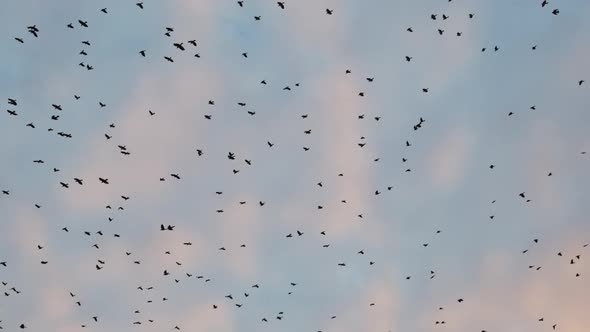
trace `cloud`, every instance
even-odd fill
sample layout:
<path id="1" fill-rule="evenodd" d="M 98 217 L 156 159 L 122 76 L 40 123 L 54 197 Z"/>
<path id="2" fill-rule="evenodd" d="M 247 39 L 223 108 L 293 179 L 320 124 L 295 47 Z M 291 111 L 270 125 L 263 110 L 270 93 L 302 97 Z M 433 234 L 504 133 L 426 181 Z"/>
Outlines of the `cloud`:
<path id="1" fill-rule="evenodd" d="M 199 330 L 215 332 L 220 332 L 235 331 L 234 318 L 230 310 L 226 306 L 220 305 L 217 309 L 213 309 L 211 304 L 200 304 L 191 306 L 184 312 L 183 316 L 180 320 L 179 327 L 183 330 L 194 331 Z"/>
<path id="2" fill-rule="evenodd" d="M 435 185 L 449 189 L 454 186 L 459 185 L 465 170 L 468 166 L 469 158 L 471 151 L 474 137 L 470 133 L 466 127 L 456 126 L 448 131 L 438 142 L 433 145 L 430 155 L 430 159 L 426 164 L 430 166 L 428 170 L 432 183 Z"/>
<path id="3" fill-rule="evenodd" d="M 129 195 L 150 200 L 157 199 L 167 192 L 165 184 L 158 181 L 160 177 L 168 178 L 170 173 L 188 171 L 187 166 L 196 156 L 196 147 L 192 144 L 200 134 L 200 121 L 204 121 L 201 113 L 194 110 L 196 100 L 205 101 L 212 94 L 222 95 L 213 72 L 204 72 L 199 76 L 209 83 L 205 86 L 187 72 L 179 70 L 169 74 L 151 73 L 139 78 L 135 90 L 121 108 L 122 112 L 113 121 L 116 125 L 115 129 L 104 128 L 88 133 L 94 138 L 78 155 L 79 159 L 72 161 L 74 170 L 70 173 L 85 180 L 84 186 L 80 188 L 74 183 L 72 193 L 63 194 L 65 206 L 70 210 L 102 209 L 122 195 Z M 117 145 L 124 145 L 131 154 L 128 158 L 120 154 Z M 108 178 L 111 184 L 105 185 L 98 182 L 98 177 Z M 103 135 L 107 131 L 114 137 L 107 142 Z M 147 114 L 149 109 L 157 113 L 153 118 Z"/>

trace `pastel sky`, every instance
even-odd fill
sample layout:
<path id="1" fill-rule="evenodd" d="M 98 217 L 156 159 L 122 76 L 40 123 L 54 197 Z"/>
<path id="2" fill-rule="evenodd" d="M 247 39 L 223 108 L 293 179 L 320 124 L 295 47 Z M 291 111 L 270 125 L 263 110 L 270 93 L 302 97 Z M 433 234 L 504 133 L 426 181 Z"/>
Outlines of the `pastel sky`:
<path id="1" fill-rule="evenodd" d="M 513 332 L 553 331 L 582 332 L 590 330 L 590 245 L 590 175 L 590 1 L 525 1 L 503 0 L 284 0 L 284 10 L 274 0 L 244 0 L 242 7 L 235 0 L 143 0 L 143 10 L 132 0 L 5 0 L 0 3 L 0 103 L 0 191 L 0 244 L 0 311 L 0 328 L 16 332 L 23 323 L 28 331 L 192 331 L 324 331 L 396 331 Z M 26 29 L 33 24 L 39 30 L 37 39 Z M 172 231 L 160 231 L 160 224 L 176 226 Z M 184 51 L 172 46 L 183 42 Z"/>

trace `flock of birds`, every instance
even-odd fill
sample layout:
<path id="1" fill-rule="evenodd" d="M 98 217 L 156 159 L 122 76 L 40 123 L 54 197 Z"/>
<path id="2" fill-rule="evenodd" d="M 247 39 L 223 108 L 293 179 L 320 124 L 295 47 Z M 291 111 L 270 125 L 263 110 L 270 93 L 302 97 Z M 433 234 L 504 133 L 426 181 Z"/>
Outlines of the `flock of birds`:
<path id="1" fill-rule="evenodd" d="M 75 139 L 75 135 L 65 129 L 56 129 L 62 116 L 67 116 L 67 109 L 58 102 L 47 106 L 54 112 L 49 117 L 49 125 L 41 119 L 21 121 L 27 111 L 21 108 L 21 100 L 16 96 L 6 96 L 6 117 L 0 121 L 10 122 L 11 126 L 21 126 L 35 130 L 45 130 L 65 139 Z M 93 181 L 105 186 L 113 184 L 110 179 L 99 174 L 91 178 L 81 178 L 63 171 L 61 165 L 51 165 L 46 172 L 59 175 L 54 184 L 64 190 L 72 190 L 75 186 L 82 187 Z M 259 289 L 265 287 L 265 280 L 260 280 L 238 293 L 230 293 L 210 304 L 211 311 L 229 305 L 238 309 L 248 305 L 249 298 Z M 125 210 L 127 201 L 134 199 L 129 195 L 121 193 L 119 204 L 110 203 L 103 205 L 107 211 L 105 230 L 86 230 L 74 235 L 97 238 L 92 247 L 97 250 L 103 250 L 100 238 L 104 236 L 115 218 L 112 210 Z M 174 40 L 175 28 L 168 26 L 162 31 L 165 37 L 170 39 L 170 44 L 180 55 L 171 53 L 160 58 L 165 62 L 174 63 L 176 57 L 189 52 L 196 58 L 200 58 L 199 43 L 194 39 L 184 41 Z M 163 268 L 154 279 L 164 278 L 171 283 L 177 284 L 186 279 L 197 279 L 209 284 L 213 280 L 212 276 L 187 271 L 175 272 L 170 268 Z M 222 152 L 232 166 L 232 174 L 237 175 L 243 167 L 256 167 L 256 160 L 233 151 Z M 9 206 L 12 199 L 27 199 L 19 195 L 19 188 L 11 186 L 9 179 L 5 179 L 0 185 L 1 195 L 0 206 Z M 42 27 L 35 24 L 25 27 L 23 34 L 13 37 L 15 41 L 22 44 L 32 42 L 43 37 Z M 18 280 L 3 281 L 0 288 L 5 298 L 21 297 L 27 290 L 18 286 Z M 13 330 L 17 328 L 22 329 L 42 330 L 43 326 L 32 326 L 27 321 L 8 326 L 5 317 L 0 316 L 0 329 Z M 64 33 L 72 29 L 92 29 L 92 18 L 63 23 Z M 565 264 L 576 265 L 583 259 L 582 252 L 589 244 L 582 244 L 579 253 L 565 255 L 562 251 L 554 254 L 567 260 Z M 175 170 L 151 180 L 158 182 L 182 181 L 184 176 Z M 288 313 L 281 311 L 255 318 L 262 323 L 283 320 Z M 428 127 L 428 119 L 418 116 L 415 122 L 407 125 L 416 132 Z M 81 328 L 102 322 L 100 313 L 89 313 L 87 321 L 79 323 Z M 72 290 L 63 290 L 71 296 L 72 306 L 84 307 L 85 299 Z M 118 152 L 126 158 L 133 158 L 133 150 L 122 142 L 115 144 Z M 303 229 L 294 229 L 289 233 L 279 235 L 286 239 L 305 237 L 308 232 Z M 162 232 L 175 232 L 178 226 L 167 221 L 162 223 L 153 231 Z M 154 324 L 155 318 L 147 317 L 141 319 L 130 319 L 129 324 L 135 326 Z M 108 265 L 108 257 L 95 261 L 94 268 L 98 274 Z M 108 131 L 116 127 L 117 123 L 111 123 L 104 134 L 104 140 L 109 144 L 117 138 Z M 194 150 L 195 158 L 206 158 L 209 153 L 221 153 L 217 151 L 206 151 L 202 147 Z M 432 13 L 424 19 L 436 21 L 451 19 L 449 15 Z M 127 251 L 123 254 L 130 258 L 129 264 L 142 264 L 142 260 L 131 251 Z M 92 46 L 92 40 L 81 40 L 84 48 L 78 53 L 84 59 L 89 53 L 86 49 Z M 376 196 L 394 190 L 396 186 L 389 184 L 371 193 Z M 318 235 L 325 239 L 321 244 L 321 248 L 329 248 L 330 233 L 324 230 Z M 13 262 L 3 260 L 0 255 L 0 280 L 4 269 L 11 269 Z M 138 49 L 137 53 L 138 61 L 151 56 L 149 49 Z M 78 65 L 88 71 L 95 70 L 95 65 L 82 59 Z M 289 11 L 289 1 L 280 1 L 275 4 L 278 10 Z M 531 202 L 527 192 L 521 192 L 514 195 L 525 203 Z M 158 121 L 157 111 L 145 110 L 145 117 Z M 294 293 L 298 282 L 287 282 L 289 296 Z M 283 91 L 292 91 L 300 86 L 300 82 L 282 87 Z M 141 11 L 149 9 L 149 3 L 138 2 L 134 5 Z M 110 8 L 97 8 L 97 15 L 110 15 Z M 338 15 L 338 9 L 325 8 L 325 16 Z M 333 264 L 341 268 L 348 268 L 345 260 L 334 260 Z M 156 287 L 139 285 L 136 291 L 149 292 Z M 363 135 L 357 142 L 358 149 L 366 146 L 367 140 Z M 44 202 L 30 202 L 35 209 L 43 210 Z M 171 323 L 169 329 L 183 331 L 183 325 Z M 33 159 L 33 163 L 41 165 L 53 163 L 42 159 Z M 245 7 L 249 5 L 249 0 L 236 1 L 236 6 Z M 203 114 L 205 120 L 215 120 L 214 112 Z M 265 143 L 268 149 L 281 149 L 269 140 Z M 71 225 L 60 226 L 63 233 L 71 233 Z M 435 326 L 448 324 L 443 318 L 432 322 Z M 400 156 L 399 160 L 404 165 L 409 165 L 408 156 Z M 559 322 L 549 322 L 550 329 L 559 330 Z M 353 74 L 350 68 L 342 68 L 343 77 Z M 584 79 L 580 78 L 573 85 L 585 88 Z M 462 305 L 470 300 L 457 297 L 455 303 Z M 559 16 L 559 8 L 550 8 L 548 13 Z M 402 144 L 408 149 L 412 149 L 412 143 L 409 138 Z M 325 181 L 317 181 L 313 187 L 325 188 Z M 262 208 L 267 204 L 264 199 L 253 203 Z M 368 258 L 366 265 L 371 266 L 380 262 Z M 100 109 L 109 107 L 104 101 L 97 101 Z M 448 32 L 439 27 L 435 32 L 441 36 Z M 207 105 L 213 110 L 216 100 L 208 100 Z M 44 258 L 39 263 L 43 265 L 51 264 L 50 259 Z M 541 265 L 529 265 L 528 269 L 541 270 Z M 467 17 L 471 20 L 477 19 L 476 13 L 468 13 Z M 539 3 L 542 8 L 548 7 L 550 3 L 546 0 Z M 43 251 L 46 245 L 35 244 L 36 250 Z M 302 135 L 312 135 L 312 129 L 304 129 Z M 408 63 L 413 61 L 413 56 L 408 55 L 403 58 Z M 428 279 L 436 278 L 436 271 L 430 271 Z M 404 33 L 414 33 L 414 27 L 407 27 Z M 355 255 L 366 255 L 365 249 L 359 249 Z M 269 84 L 265 78 L 258 82 L 264 87 Z M 132 311 L 138 318 L 143 310 L 136 309 Z M 420 87 L 422 93 L 429 93 L 429 87 Z M 246 108 L 247 102 L 237 102 L 240 108 Z M 304 120 L 311 116 L 308 112 L 299 116 Z M 366 82 L 373 83 L 376 77 L 366 77 Z M 125 234 L 112 233 L 115 238 L 125 237 Z M 381 116 L 373 116 L 372 121 L 382 121 Z M 174 256 L 174 251 L 168 250 L 162 254 Z M 353 216 L 362 222 L 363 213 Z M 312 146 L 304 145 L 302 151 L 309 151 Z M 192 246 L 192 241 L 185 241 L 182 246 Z M 230 247 L 220 246 L 216 250 L 225 251 Z M 496 44 L 491 50 L 498 52 L 501 48 Z M 365 120 L 365 114 L 359 114 L 357 120 Z M 325 206 L 317 204 L 314 209 L 323 210 Z M 240 200 L 235 204 L 246 205 L 248 201 Z M 256 116 L 256 111 L 248 110 L 249 116 Z M 412 172 L 412 167 L 404 166 L 405 172 Z M 262 21 L 262 16 L 254 16 L 254 21 Z M 367 306 L 372 307 L 380 304 L 371 301 Z M 439 235 L 444 230 L 436 229 L 433 234 Z M 534 245 L 541 241 L 535 238 L 530 241 Z M 73 100 L 80 100 L 82 96 L 75 94 Z M 491 163 L 488 168 L 492 172 L 496 166 Z M 241 56 L 248 59 L 248 52 L 242 52 Z M 224 209 L 215 209 L 215 213 L 224 213 Z M 457 31 L 454 36 L 461 37 L 463 32 Z M 358 92 L 358 97 L 364 97 L 366 92 Z M 224 191 L 215 191 L 216 195 L 222 196 Z M 581 274 L 576 272 L 573 277 L 582 278 Z M 341 199 L 340 204 L 347 204 L 347 199 Z M 248 243 L 241 243 L 240 248 L 246 248 Z M 488 217 L 491 222 L 496 217 L 492 214 Z M 336 177 L 344 177 L 345 173 L 338 173 Z M 430 243 L 420 243 L 425 249 Z M 176 266 L 182 266 L 182 262 L 176 260 Z M 513 111 L 508 111 L 507 116 L 515 115 Z M 404 279 L 411 280 L 413 275 L 408 275 Z M 532 45 L 532 51 L 537 50 L 537 45 Z M 148 300 L 147 305 L 154 305 L 152 300 Z M 337 319 L 337 314 L 326 318 Z M 538 317 L 539 322 L 545 321 L 544 317 Z M 169 301 L 165 295 L 160 301 Z M 526 255 L 530 248 L 521 252 Z M 484 327 L 480 332 L 489 332 Z M 488 51 L 484 46 L 480 52 Z M 549 171 L 546 176 L 554 176 Z M 533 104 L 530 109 L 537 110 Z"/>

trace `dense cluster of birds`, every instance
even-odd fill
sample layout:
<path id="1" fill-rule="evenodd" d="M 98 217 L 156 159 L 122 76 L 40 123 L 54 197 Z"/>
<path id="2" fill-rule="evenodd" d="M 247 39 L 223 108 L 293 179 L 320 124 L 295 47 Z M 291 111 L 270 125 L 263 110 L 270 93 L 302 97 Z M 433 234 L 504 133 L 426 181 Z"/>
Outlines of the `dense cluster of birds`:
<path id="1" fill-rule="evenodd" d="M 26 110 L 21 109 L 21 100 L 16 96 L 6 96 L 6 117 L 0 121 L 13 121 L 11 125 L 51 132 L 64 139 L 75 139 L 74 134 L 66 129 L 58 129 L 61 118 L 68 110 L 58 102 L 47 105 L 53 113 L 48 116 L 49 123 L 38 119 L 19 122 Z M 165 38 L 170 38 L 170 53 L 158 59 L 167 63 L 174 63 L 176 58 L 188 53 L 199 59 L 203 51 L 197 39 L 183 40 L 174 40 L 175 27 L 167 26 L 162 31 Z M 59 178 L 54 184 L 63 190 L 70 190 L 93 181 L 101 185 L 109 186 L 113 182 L 103 175 L 97 174 L 92 178 L 81 178 L 61 170 L 62 165 L 53 165 L 47 168 L 47 173 L 58 173 Z M 229 305 L 238 309 L 248 305 L 249 296 L 256 296 L 255 292 L 266 285 L 262 279 L 237 293 L 230 293 L 210 304 L 211 311 Z M 85 230 L 76 235 L 95 238 L 94 249 L 103 250 L 100 238 L 107 235 L 110 223 L 114 222 L 113 210 L 121 211 L 127 208 L 126 203 L 133 199 L 129 194 L 120 194 L 118 204 L 111 203 L 104 205 L 107 212 L 105 230 Z M 206 158 L 208 153 L 223 154 L 232 166 L 232 174 L 237 175 L 244 167 L 255 167 L 256 159 L 233 151 L 206 151 L 202 147 L 194 150 L 195 158 Z M 197 279 L 207 283 L 214 281 L 212 276 L 186 271 L 180 272 L 163 267 L 159 276 L 153 276 L 154 280 L 164 277 L 176 285 L 186 279 Z M 25 27 L 22 35 L 13 37 L 15 41 L 22 44 L 31 42 L 44 37 L 42 27 L 36 24 Z M 0 186 L 2 199 L 0 206 L 10 204 L 10 200 L 19 197 L 19 189 L 10 185 L 9 179 L 4 179 Z M 555 252 L 556 256 L 564 258 L 564 264 L 575 265 L 583 259 L 583 251 L 589 244 L 581 244 L 579 253 Z M 17 282 L 2 281 L 1 289 L 4 297 L 20 296 L 27 291 L 16 286 Z M 9 326 L 0 311 L 0 329 L 12 330 L 25 329 L 42 330 L 43 326 L 32 326 L 27 322 L 19 322 Z M 72 29 L 92 29 L 92 17 L 63 23 L 64 33 Z M 161 174 L 158 178 L 145 180 L 159 182 L 184 180 L 183 174 L 172 170 L 166 174 Z M 255 318 L 262 323 L 268 323 L 272 320 L 281 321 L 289 313 L 278 311 Z M 418 115 L 414 122 L 407 125 L 414 131 L 428 130 L 429 121 Z M 308 231 L 301 229 L 293 229 L 286 234 L 280 234 L 277 238 L 290 240 L 306 236 Z M 133 149 L 124 143 L 116 143 L 114 148 L 125 158 L 133 158 Z M 152 230 L 156 232 L 175 232 L 178 227 L 166 220 Z M 88 313 L 88 320 L 80 323 L 81 328 L 101 322 L 101 313 Z M 74 306 L 83 307 L 86 300 L 72 290 L 63 290 L 68 293 Z M 424 20 L 441 21 L 452 20 L 446 13 L 433 13 L 426 16 Z M 322 240 L 317 247 L 330 248 L 330 233 L 324 230 L 318 234 Z M 156 323 L 153 317 L 130 319 L 129 325 L 143 325 Z M 112 122 L 104 132 L 104 139 L 108 144 L 117 138 L 110 131 L 118 126 Z M 100 273 L 108 264 L 108 256 L 93 263 L 96 273 Z M 395 189 L 394 184 L 388 184 L 371 192 L 375 196 L 384 194 Z M 525 203 L 533 203 L 528 192 L 514 193 L 514 198 Z M 92 40 L 82 40 L 83 49 L 78 53 L 83 59 L 88 55 Z M 129 264 L 142 264 L 142 260 L 131 251 L 123 253 L 130 258 Z M 290 2 L 278 0 L 275 4 L 277 10 L 289 11 Z M 348 259 L 334 259 L 333 264 L 340 268 L 350 268 Z M 138 49 L 137 62 L 152 55 L 149 49 Z M 0 280 L 2 271 L 14 267 L 13 262 L 0 260 Z M 86 71 L 95 70 L 95 65 L 85 60 L 77 64 Z M 542 242 L 535 237 L 522 255 L 534 250 L 534 246 Z M 285 282 L 290 296 L 298 286 L 298 282 Z M 145 117 L 157 121 L 158 114 L 151 109 L 145 111 Z M 149 292 L 154 290 L 155 286 L 138 285 L 137 292 Z M 149 9 L 149 3 L 139 2 L 134 4 L 140 12 Z M 282 91 L 292 91 L 301 86 L 300 82 L 282 87 Z M 355 148 L 365 148 L 368 138 L 361 136 Z M 325 8 L 325 16 L 338 15 L 338 8 Z M 110 8 L 97 8 L 97 15 L 107 15 L 111 13 Z M 352 254 L 371 257 L 371 253 L 362 248 Z M 458 296 L 454 305 L 463 305 L 471 300 Z M 583 77 L 571 83 L 579 88 L 585 88 Z M 281 149 L 269 139 L 265 142 L 268 149 Z M 204 120 L 216 120 L 213 112 L 203 114 Z M 33 163 L 43 165 L 52 163 L 42 159 L 32 159 Z M 245 7 L 249 5 L 249 0 L 236 1 L 236 6 Z M 442 28 L 436 28 L 433 34 L 444 35 L 449 32 Z M 351 68 L 342 68 L 343 79 L 352 73 Z M 170 330 L 186 330 L 179 324 L 170 324 Z M 369 84 L 374 83 L 378 78 L 370 76 L 362 78 Z M 413 147 L 409 137 L 402 143 L 408 150 Z M 400 156 L 399 159 L 403 166 L 410 163 L 407 156 Z M 30 202 L 35 209 L 43 209 L 43 202 Z M 255 204 L 262 209 L 267 204 L 267 200 L 258 200 Z M 367 267 L 380 263 L 369 257 L 366 261 Z M 549 8 L 549 14 L 558 16 L 560 12 L 558 8 Z M 446 320 L 439 319 L 432 322 L 434 326 L 447 324 Z M 99 109 L 107 108 L 108 104 L 98 99 L 97 104 Z M 477 20 L 477 13 L 466 13 L 468 20 Z M 317 181 L 313 187 L 324 188 L 327 181 Z M 430 93 L 430 87 L 420 87 L 417 93 Z M 302 129 L 302 135 L 312 135 L 313 128 Z M 528 269 L 539 271 L 544 266 L 531 264 Z M 431 269 L 425 276 L 433 280 L 437 274 Z M 73 233 L 70 226 L 60 226 L 64 233 Z M 43 265 L 51 264 L 50 258 L 42 258 L 39 263 Z M 413 62 L 414 56 L 407 55 L 400 61 Z M 233 250 L 228 245 L 215 248 L 220 251 Z M 558 330 L 559 322 L 550 322 L 551 329 Z M 212 99 L 207 101 L 207 106 L 213 108 L 217 103 Z M 372 121 L 383 122 L 381 116 L 372 116 Z M 551 4 L 545 0 L 539 4 L 543 9 Z M 248 104 L 241 101 L 236 104 L 243 110 Z M 432 234 L 437 237 L 444 230 L 434 229 Z M 35 244 L 36 249 L 42 252 L 46 245 Z M 500 46 L 492 45 L 493 52 L 501 52 Z M 314 208 L 318 210 L 326 209 L 325 205 L 317 204 Z M 112 233 L 113 238 L 122 238 L 125 234 Z M 414 33 L 414 28 L 410 26 L 403 33 Z M 265 86 L 270 84 L 263 78 L 258 84 Z M 256 116 L 257 111 L 247 110 L 247 115 Z M 304 121 L 311 115 L 307 113 L 299 115 Z M 136 309 L 132 312 L 139 318 L 142 310 Z M 246 205 L 248 201 L 238 200 L 236 205 Z M 216 213 L 225 213 L 223 208 L 214 208 Z M 460 38 L 464 32 L 456 30 L 455 36 Z M 404 172 L 412 172 L 412 167 L 404 166 Z M 353 216 L 362 222 L 363 213 Z M 194 245 L 190 240 L 180 244 L 187 246 Z M 262 21 L 262 16 L 254 16 L 253 21 Z M 581 278 L 582 274 L 576 271 L 572 277 Z M 494 171 L 496 164 L 489 164 L 489 171 Z M 162 254 L 173 256 L 173 251 L 167 250 Z M 312 147 L 304 144 L 303 151 L 309 151 Z M 358 114 L 357 120 L 365 119 L 365 114 Z M 82 96 L 72 95 L 74 101 L 80 100 Z M 241 57 L 249 58 L 248 52 L 242 52 Z M 222 196 L 224 191 L 214 191 L 215 195 Z M 365 305 L 372 307 L 380 304 L 372 302 Z M 420 244 L 424 248 L 429 246 L 428 241 Z M 364 97 L 366 92 L 358 92 L 358 97 Z M 335 177 L 344 177 L 345 173 L 337 173 Z M 495 215 L 491 214 L 488 221 L 494 221 Z M 415 276 L 407 275 L 404 280 L 410 280 Z M 487 52 L 489 47 L 482 47 L 481 52 Z M 248 243 L 242 243 L 239 248 L 246 248 Z M 337 319 L 337 315 L 332 315 L 326 319 Z M 515 115 L 514 111 L 508 111 L 507 116 Z M 531 51 L 537 50 L 537 45 L 532 45 Z M 182 262 L 176 260 L 176 266 L 182 266 Z M 537 106 L 531 105 L 530 110 L 535 111 Z M 168 301 L 169 297 L 165 296 L 160 301 Z M 538 317 L 539 323 L 546 320 L 542 317 Z M 345 197 L 339 203 L 347 204 Z M 151 305 L 154 300 L 148 300 L 146 304 Z M 484 326 L 480 332 L 487 332 Z M 549 171 L 546 176 L 554 176 Z M 437 310 L 445 310 L 441 305 Z M 5 236 L 0 232 L 0 238 Z M 375 157 L 374 162 L 380 161 Z"/>

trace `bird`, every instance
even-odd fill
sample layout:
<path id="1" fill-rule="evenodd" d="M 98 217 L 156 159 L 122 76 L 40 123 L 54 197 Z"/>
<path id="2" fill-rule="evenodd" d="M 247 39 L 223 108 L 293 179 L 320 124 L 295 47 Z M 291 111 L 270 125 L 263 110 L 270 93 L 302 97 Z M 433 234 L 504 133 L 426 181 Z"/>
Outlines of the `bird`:
<path id="1" fill-rule="evenodd" d="M 332 15 L 333 14 L 333 10 L 329 9 L 326 9 L 326 14 L 328 15 Z"/>
<path id="2" fill-rule="evenodd" d="M 173 47 L 174 46 L 178 49 L 182 51 L 186 50 L 185 49 L 183 45 L 183 43 L 173 43 Z"/>
<path id="3" fill-rule="evenodd" d="M 278 7 L 282 9 L 285 9 L 285 5 L 284 2 L 277 2 Z"/>
<path id="4" fill-rule="evenodd" d="M 33 25 L 31 26 L 27 26 L 27 28 L 28 32 L 34 35 L 34 37 L 38 38 L 38 34 L 39 30 L 36 26 L 37 25 Z"/>

